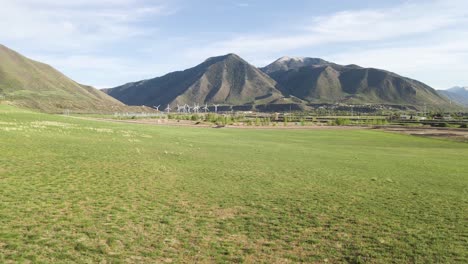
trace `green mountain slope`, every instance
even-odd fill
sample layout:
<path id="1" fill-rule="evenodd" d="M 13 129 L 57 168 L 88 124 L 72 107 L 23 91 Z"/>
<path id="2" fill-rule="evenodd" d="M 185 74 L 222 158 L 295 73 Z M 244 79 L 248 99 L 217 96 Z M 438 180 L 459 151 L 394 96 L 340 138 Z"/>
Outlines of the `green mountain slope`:
<path id="1" fill-rule="evenodd" d="M 158 105 L 176 105 L 191 104 L 195 103 L 202 104 L 228 104 L 232 105 L 255 104 L 265 104 L 283 97 L 280 91 L 276 89 L 277 83 L 267 75 L 255 67 L 245 61 L 235 54 L 229 54 L 224 56 L 209 58 L 204 62 L 197 66 L 183 71 L 170 73 L 164 76 L 152 79 L 128 84 L 114 88 L 105 90 L 108 94 L 121 101 L 129 105 L 145 105 L 149 106 Z"/>
<path id="2" fill-rule="evenodd" d="M 92 87 L 79 84 L 64 75 L 50 66 L 27 58 L 16 52 L 0 44 L 0 95 L 5 99 L 16 105 L 48 112 L 59 112 L 65 109 L 82 111 L 109 110 L 124 106 L 121 102 Z"/>

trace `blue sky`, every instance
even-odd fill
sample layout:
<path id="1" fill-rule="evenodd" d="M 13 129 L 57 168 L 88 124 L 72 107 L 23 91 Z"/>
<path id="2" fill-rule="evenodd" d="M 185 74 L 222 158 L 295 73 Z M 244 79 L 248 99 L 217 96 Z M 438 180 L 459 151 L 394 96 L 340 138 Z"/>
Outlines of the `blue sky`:
<path id="1" fill-rule="evenodd" d="M 185 69 L 197 65 L 207 58 L 228 53 L 237 53 L 255 66 L 264 66 L 282 56 L 318 57 L 341 64 L 358 64 L 362 66 L 386 69 L 424 82 L 435 88 L 447 88 L 457 85 L 468 85 L 468 0 L 353 1 L 331 0 L 326 1 L 298 0 L 281 1 L 251 0 L 152 0 L 79 0 L 71 1 L 49 0 L 0 0 L 0 43 L 12 48 L 29 57 L 52 65 L 76 81 L 101 88 L 117 86 L 127 82 L 156 77 L 172 71 Z"/>

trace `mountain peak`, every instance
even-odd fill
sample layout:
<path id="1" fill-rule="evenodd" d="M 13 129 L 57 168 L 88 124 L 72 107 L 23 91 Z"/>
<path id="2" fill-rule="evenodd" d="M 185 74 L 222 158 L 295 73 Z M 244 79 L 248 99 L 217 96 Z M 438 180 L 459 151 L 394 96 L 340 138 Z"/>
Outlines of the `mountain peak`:
<path id="1" fill-rule="evenodd" d="M 458 92 L 456 91 L 461 91 L 468 92 L 468 86 L 457 86 L 447 89 L 449 91 Z"/>
<path id="2" fill-rule="evenodd" d="M 229 54 L 218 56 L 211 57 L 205 60 L 205 64 L 207 62 L 214 63 L 227 60 L 233 60 L 244 61 L 241 57 L 236 54 L 232 53 L 229 53 Z"/>
<path id="3" fill-rule="evenodd" d="M 234 53 L 228 53 L 230 54 L 226 54 L 225 57 L 232 57 L 239 58 L 241 57 Z"/>
<path id="4" fill-rule="evenodd" d="M 281 62 L 294 61 L 298 61 L 302 62 L 307 58 L 303 57 L 294 57 L 284 56 L 275 61 L 277 62 Z"/>
<path id="5" fill-rule="evenodd" d="M 261 69 L 263 71 L 268 74 L 278 71 L 285 71 L 298 69 L 302 67 L 309 66 L 318 66 L 329 65 L 330 63 L 324 60 L 319 58 L 299 57 L 295 57 L 283 56 L 272 63 L 268 65 Z"/>

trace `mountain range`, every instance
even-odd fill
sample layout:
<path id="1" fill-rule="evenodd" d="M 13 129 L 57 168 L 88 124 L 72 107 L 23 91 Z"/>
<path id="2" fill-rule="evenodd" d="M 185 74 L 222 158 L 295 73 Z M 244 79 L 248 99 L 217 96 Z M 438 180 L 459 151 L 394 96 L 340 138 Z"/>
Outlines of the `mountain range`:
<path id="1" fill-rule="evenodd" d="M 468 86 L 466 87 L 461 87 L 457 86 L 446 90 L 438 90 L 438 92 L 452 101 L 466 107 L 468 107 Z"/>
<path id="2" fill-rule="evenodd" d="M 75 82 L 47 64 L 31 60 L 0 44 L 0 100 L 10 102 L 16 105 L 48 112 L 60 112 L 66 109 L 84 112 L 134 110 L 139 109 L 125 106 L 146 106 L 153 107 L 170 105 L 173 110 L 178 105 L 208 104 L 247 110 L 255 109 L 261 111 L 306 110 L 319 104 L 365 104 L 394 105 L 415 109 L 425 106 L 440 109 L 454 109 L 460 104 L 467 105 L 466 88 L 455 88 L 445 91 L 438 91 L 420 82 L 380 69 L 366 68 L 355 65 L 341 65 L 316 58 L 283 57 L 262 68 L 257 68 L 235 54 L 213 57 L 192 68 L 167 74 L 161 77 L 129 83 L 118 87 L 100 90 Z"/>
<path id="3" fill-rule="evenodd" d="M 432 88 L 420 82 L 385 70 L 370 68 L 365 68 L 355 65 L 340 65 L 317 58 L 305 58 L 283 57 L 262 68 L 257 68 L 234 54 L 210 58 L 195 67 L 183 71 L 170 73 L 161 77 L 130 83 L 103 91 L 128 105 L 169 105 L 173 106 L 181 104 L 222 104 L 252 106 L 292 104 L 301 106 L 302 109 L 311 104 L 336 103 L 361 104 L 382 104 L 407 106 L 413 108 L 426 106 L 436 108 L 444 108 L 451 107 L 450 100 L 440 94 Z"/>
<path id="4" fill-rule="evenodd" d="M 0 44 L 0 94 L 2 98 L 11 102 L 16 105 L 48 112 L 59 112 L 66 109 L 84 111 L 88 112 L 93 111 L 110 110 L 114 108 L 125 107 L 123 103 L 92 87 L 80 84 L 72 80 L 50 66 L 46 64 L 29 59 L 14 51 Z"/>

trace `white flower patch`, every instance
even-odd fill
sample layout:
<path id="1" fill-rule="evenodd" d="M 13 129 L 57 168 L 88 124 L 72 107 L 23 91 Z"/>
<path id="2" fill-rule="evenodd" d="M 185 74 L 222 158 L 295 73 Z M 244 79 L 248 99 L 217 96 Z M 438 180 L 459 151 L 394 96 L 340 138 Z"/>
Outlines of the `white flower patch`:
<path id="1" fill-rule="evenodd" d="M 23 127 L 0 127 L 0 130 L 7 131 L 7 132 L 14 131 L 22 131 L 24 130 Z"/>
<path id="2" fill-rule="evenodd" d="M 99 133 L 110 133 L 108 134 L 114 133 L 114 130 L 113 129 L 105 128 L 97 128 L 89 127 L 85 127 L 84 129 L 93 131 Z"/>
<path id="3" fill-rule="evenodd" d="M 76 126 L 75 124 L 65 123 L 53 121 L 35 121 L 30 123 L 32 124 L 30 125 L 43 126 L 59 127 L 62 128 L 71 128 Z"/>
<path id="4" fill-rule="evenodd" d="M 12 126 L 16 125 L 16 123 L 10 122 L 6 122 L 0 121 L 0 125 Z"/>

